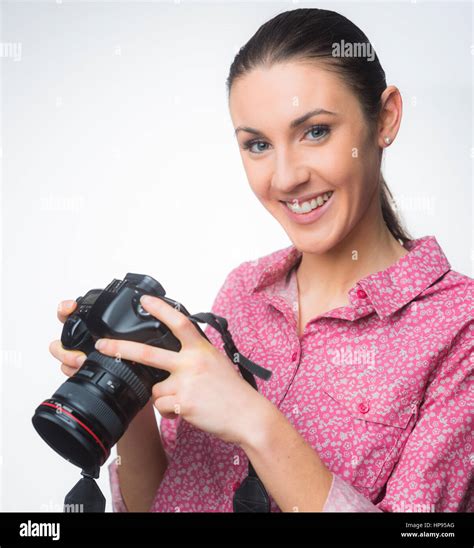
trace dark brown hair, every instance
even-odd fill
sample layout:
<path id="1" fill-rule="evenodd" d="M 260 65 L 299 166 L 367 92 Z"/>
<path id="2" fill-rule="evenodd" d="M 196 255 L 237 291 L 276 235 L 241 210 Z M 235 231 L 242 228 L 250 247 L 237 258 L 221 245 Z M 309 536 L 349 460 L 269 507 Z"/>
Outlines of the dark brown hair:
<path id="1" fill-rule="evenodd" d="M 301 8 L 280 13 L 262 25 L 246 44 L 240 48 L 233 61 L 226 83 L 228 98 L 234 81 L 259 66 L 271 66 L 276 63 L 292 60 L 310 60 L 314 59 L 323 64 L 325 68 L 338 74 L 358 98 L 367 121 L 370 136 L 374 137 L 381 106 L 381 94 L 387 87 L 385 73 L 373 48 L 365 34 L 353 23 L 341 14 L 333 11 L 315 8 Z M 380 196 L 383 218 L 391 234 L 403 244 L 413 239 L 403 226 L 395 208 L 393 197 L 380 171 Z M 372 51 L 373 60 L 369 60 L 364 56 L 333 56 L 335 44 L 363 44 L 367 51 Z"/>

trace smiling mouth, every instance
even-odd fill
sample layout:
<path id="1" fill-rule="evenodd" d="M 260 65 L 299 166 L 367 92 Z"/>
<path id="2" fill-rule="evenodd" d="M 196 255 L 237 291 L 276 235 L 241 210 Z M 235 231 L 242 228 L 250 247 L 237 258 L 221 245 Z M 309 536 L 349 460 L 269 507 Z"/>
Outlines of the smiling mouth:
<path id="1" fill-rule="evenodd" d="M 333 191 L 329 191 L 316 197 L 306 201 L 300 203 L 296 200 L 290 202 L 280 201 L 283 203 L 294 213 L 299 214 L 305 214 L 310 212 L 321 207 L 332 197 Z"/>

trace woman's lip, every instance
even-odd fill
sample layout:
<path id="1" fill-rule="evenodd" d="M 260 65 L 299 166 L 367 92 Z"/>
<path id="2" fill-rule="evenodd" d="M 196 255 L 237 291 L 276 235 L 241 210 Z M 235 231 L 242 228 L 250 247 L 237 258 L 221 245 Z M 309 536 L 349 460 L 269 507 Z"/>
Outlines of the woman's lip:
<path id="1" fill-rule="evenodd" d="M 330 198 L 321 206 L 305 214 L 297 214 L 291 211 L 288 207 L 285 202 L 280 202 L 286 213 L 291 220 L 299 224 L 308 224 L 313 222 L 320 218 L 327 210 L 330 206 L 333 200 L 334 191 Z"/>

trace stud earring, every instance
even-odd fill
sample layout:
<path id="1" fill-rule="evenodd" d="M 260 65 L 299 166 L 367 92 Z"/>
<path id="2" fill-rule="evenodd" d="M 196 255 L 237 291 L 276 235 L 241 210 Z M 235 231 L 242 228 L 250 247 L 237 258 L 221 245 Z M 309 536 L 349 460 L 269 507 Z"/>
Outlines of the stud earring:
<path id="1" fill-rule="evenodd" d="M 390 137 L 386 136 L 385 138 L 384 136 L 384 141 L 387 145 L 391 143 L 391 141 Z"/>

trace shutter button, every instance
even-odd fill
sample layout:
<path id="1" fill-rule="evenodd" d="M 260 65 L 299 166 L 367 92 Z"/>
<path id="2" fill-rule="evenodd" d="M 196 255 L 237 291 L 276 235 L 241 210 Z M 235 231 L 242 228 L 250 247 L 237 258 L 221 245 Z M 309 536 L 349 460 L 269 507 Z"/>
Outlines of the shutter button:
<path id="1" fill-rule="evenodd" d="M 364 414 L 368 412 L 370 407 L 369 408 L 369 404 L 365 402 L 361 403 L 358 406 L 359 411 Z"/>
<path id="2" fill-rule="evenodd" d="M 362 299 L 366 298 L 367 297 L 367 293 L 364 290 L 360 289 L 358 290 L 357 291 L 357 296 Z"/>

